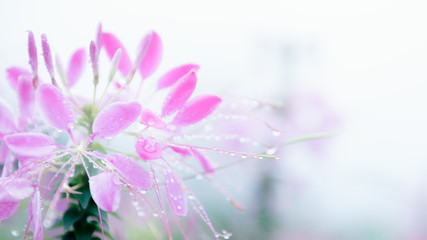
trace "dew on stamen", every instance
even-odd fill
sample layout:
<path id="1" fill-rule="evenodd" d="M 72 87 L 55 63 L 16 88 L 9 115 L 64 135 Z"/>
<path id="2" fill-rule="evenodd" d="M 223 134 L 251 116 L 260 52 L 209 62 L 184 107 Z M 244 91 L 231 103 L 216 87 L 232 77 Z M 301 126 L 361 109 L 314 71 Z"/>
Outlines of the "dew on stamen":
<path id="1" fill-rule="evenodd" d="M 277 148 L 273 147 L 268 149 L 267 149 L 266 153 L 269 155 L 275 154 L 277 152 Z"/>

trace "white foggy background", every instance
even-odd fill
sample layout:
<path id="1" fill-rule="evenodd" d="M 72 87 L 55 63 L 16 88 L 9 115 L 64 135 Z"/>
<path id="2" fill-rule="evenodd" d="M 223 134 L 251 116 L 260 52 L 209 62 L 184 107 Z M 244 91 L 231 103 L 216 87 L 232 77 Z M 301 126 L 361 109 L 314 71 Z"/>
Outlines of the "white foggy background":
<path id="1" fill-rule="evenodd" d="M 177 65 L 192 62 L 200 64 L 198 92 L 230 91 L 264 100 L 279 100 L 291 91 L 302 90 L 320 95 L 342 119 L 342 125 L 337 136 L 330 140 L 320 163 L 316 159 L 291 162 L 290 167 L 308 186 L 300 203 L 307 212 L 303 217 L 308 227 L 333 232 L 351 232 L 363 227 L 387 229 L 379 239 L 408 239 L 410 234 L 418 234 L 427 224 L 419 209 L 427 206 L 427 26 L 427 7 L 424 1 L 343 1 L 333 0 L 319 1 L 311 0 L 289 1 L 111 1 L 10 1 L 0 0 L 0 95 L 5 98 L 13 96 L 5 82 L 4 70 L 11 65 L 28 66 L 27 41 L 27 30 L 32 30 L 36 36 L 46 32 L 53 52 L 59 54 L 65 66 L 72 52 L 79 47 L 88 47 L 95 34 L 98 22 L 102 22 L 104 31 L 113 32 L 119 37 L 132 58 L 143 34 L 152 28 L 162 37 L 164 49 L 162 62 L 154 77 Z"/>

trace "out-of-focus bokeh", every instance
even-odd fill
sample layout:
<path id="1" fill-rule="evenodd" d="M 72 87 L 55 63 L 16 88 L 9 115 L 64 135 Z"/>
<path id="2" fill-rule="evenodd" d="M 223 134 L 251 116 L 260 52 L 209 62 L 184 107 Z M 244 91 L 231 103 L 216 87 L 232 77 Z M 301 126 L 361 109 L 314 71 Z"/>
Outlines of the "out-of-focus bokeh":
<path id="1" fill-rule="evenodd" d="M 224 184 L 246 208 L 243 212 L 236 210 L 213 188 L 199 187 L 210 183 L 196 183 L 195 188 L 216 225 L 234 233 L 234 239 L 427 239 L 427 27 L 427 4 L 423 1 L 390 1 L 380 0 L 366 1 L 311 0 L 291 1 L 284 0 L 254 1 L 101 1 L 17 1 L 0 1 L 0 93 L 2 98 L 12 98 L 13 94 L 5 80 L 5 69 L 10 66 L 27 66 L 26 30 L 32 30 L 36 36 L 47 33 L 53 52 L 59 54 L 66 63 L 72 52 L 79 47 L 88 47 L 95 34 L 98 23 L 102 22 L 105 31 L 114 32 L 123 42 L 132 56 L 136 55 L 137 44 L 145 33 L 153 28 L 162 37 L 164 46 L 163 60 L 154 78 L 169 69 L 180 64 L 193 62 L 201 65 L 197 91 L 232 94 L 266 103 L 284 102 L 271 121 L 286 139 L 312 133 L 331 132 L 335 135 L 328 139 L 292 145 L 279 151 L 281 159 L 277 161 L 252 162 L 224 170 L 221 175 L 238 174 L 240 182 L 232 179 L 232 184 Z"/>

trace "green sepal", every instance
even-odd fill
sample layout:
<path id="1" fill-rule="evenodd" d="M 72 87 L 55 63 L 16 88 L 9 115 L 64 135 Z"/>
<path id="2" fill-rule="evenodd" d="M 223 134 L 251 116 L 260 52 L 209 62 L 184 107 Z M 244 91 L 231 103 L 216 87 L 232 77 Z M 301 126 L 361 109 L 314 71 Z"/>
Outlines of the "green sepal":
<path id="1" fill-rule="evenodd" d="M 65 213 L 64 212 L 63 218 L 64 230 L 67 231 L 71 226 L 72 225 L 84 215 L 84 211 L 77 205 L 75 204 L 70 204 L 69 207 Z"/>

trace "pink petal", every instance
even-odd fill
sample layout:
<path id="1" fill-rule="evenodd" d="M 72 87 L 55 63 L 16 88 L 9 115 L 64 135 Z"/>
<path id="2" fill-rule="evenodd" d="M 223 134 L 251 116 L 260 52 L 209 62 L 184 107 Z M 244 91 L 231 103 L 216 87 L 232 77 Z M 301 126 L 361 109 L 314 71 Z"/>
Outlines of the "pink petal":
<path id="1" fill-rule="evenodd" d="M 17 154 L 14 154 L 14 155 L 18 160 L 20 164 L 20 166 L 24 166 L 28 164 L 33 163 L 36 161 L 38 160 L 34 158 L 38 158 L 37 157 L 29 156 L 25 156 Z"/>
<path id="2" fill-rule="evenodd" d="M 117 174 L 110 172 L 104 172 L 90 178 L 89 182 L 90 190 L 93 199 L 98 206 L 102 209 L 106 211 L 113 212 L 117 210 L 119 206 L 121 198 L 121 188 L 119 176 Z"/>
<path id="3" fill-rule="evenodd" d="M 17 202 L 0 202 L 0 221 L 1 221 L 8 218 L 14 214 L 17 210 L 19 205 L 19 201 L 15 201 Z"/>
<path id="4" fill-rule="evenodd" d="M 13 89 L 17 90 L 18 86 L 18 77 L 22 75 L 27 77 L 31 77 L 31 73 L 27 70 L 23 68 L 17 67 L 11 67 L 5 70 L 7 74 L 6 77 L 10 85 Z"/>
<path id="5" fill-rule="evenodd" d="M 192 153 L 187 148 L 183 148 L 169 145 L 168 147 L 170 148 L 177 153 L 178 153 L 185 157 L 192 155 Z"/>
<path id="6" fill-rule="evenodd" d="M 187 64 L 185 65 L 179 66 L 171 70 L 162 76 L 158 81 L 157 88 L 160 89 L 166 88 L 171 86 L 186 74 L 192 70 L 196 72 L 200 69 L 199 65 L 193 64 Z"/>
<path id="7" fill-rule="evenodd" d="M 20 120 L 24 126 L 27 124 L 30 119 L 32 119 L 34 111 L 35 93 L 34 89 L 32 85 L 32 81 L 30 77 L 22 75 L 19 79 L 18 84 L 18 96 L 19 104 L 20 116 Z"/>
<path id="8" fill-rule="evenodd" d="M 39 108 L 47 121 L 56 128 L 60 130 L 66 130 L 72 128 L 74 124 L 73 112 L 72 105 L 68 98 L 63 95 L 55 86 L 48 84 L 43 84 L 37 89 L 36 94 L 36 101 Z"/>
<path id="9" fill-rule="evenodd" d="M 164 129 L 166 126 L 166 124 L 155 114 L 150 110 L 148 109 L 144 109 L 141 113 L 141 120 L 140 122 L 148 127 L 151 127 L 159 129 Z"/>
<path id="10" fill-rule="evenodd" d="M 4 137 L 4 141 L 12 152 L 21 156 L 32 157 L 42 157 L 47 155 L 53 152 L 56 148 L 54 139 L 47 135 L 40 133 L 14 133 L 16 134 L 11 134 Z"/>
<path id="11" fill-rule="evenodd" d="M 169 204 L 172 209 L 175 213 L 177 215 L 182 217 L 187 215 L 188 208 L 187 203 L 187 197 L 184 191 L 181 186 L 181 182 L 178 176 L 175 174 L 171 172 L 167 172 L 165 175 L 165 180 L 166 196 Z"/>
<path id="12" fill-rule="evenodd" d="M 113 165 L 123 178 L 127 180 L 131 184 L 139 188 L 146 189 L 150 189 L 152 185 L 152 181 L 150 176 L 146 170 L 140 165 L 132 159 L 124 155 L 118 154 L 106 154 L 106 160 Z"/>
<path id="13" fill-rule="evenodd" d="M 195 149 L 190 149 L 190 150 L 193 155 L 200 163 L 202 167 L 206 173 L 214 173 L 215 171 L 215 169 L 207 158 L 198 151 Z"/>
<path id="14" fill-rule="evenodd" d="M 140 43 L 141 47 L 144 47 L 144 43 L 149 42 L 148 48 L 145 52 L 144 58 L 143 59 L 139 67 L 139 70 L 143 79 L 147 78 L 156 70 L 160 63 L 162 56 L 163 49 L 162 44 L 162 42 L 160 36 L 155 32 L 153 31 L 145 37 L 144 38 Z"/>
<path id="15" fill-rule="evenodd" d="M 139 137 L 135 146 L 136 150 L 138 154 L 142 160 L 149 160 L 158 159 L 162 157 L 162 154 L 163 146 L 153 138 L 151 137 Z"/>
<path id="16" fill-rule="evenodd" d="M 35 42 L 34 36 L 32 32 L 30 31 L 29 30 L 28 37 L 28 46 L 29 60 L 30 58 L 29 63 L 31 67 L 33 75 L 36 76 L 38 75 L 38 59 L 37 48 Z"/>
<path id="17" fill-rule="evenodd" d="M 197 83 L 197 79 L 196 75 L 194 71 L 191 71 L 185 75 L 180 79 L 176 82 L 165 99 L 163 103 L 162 110 L 162 116 L 170 116 L 182 107 L 184 106 L 185 102 L 189 99 L 193 92 Z"/>
<path id="18" fill-rule="evenodd" d="M 116 102 L 107 107 L 97 114 L 92 127 L 94 134 L 99 137 L 104 139 L 113 137 L 121 132 L 131 125 L 138 117 L 141 111 L 141 105 L 137 102 L 124 103 L 122 102 Z"/>
<path id="19" fill-rule="evenodd" d="M 43 55 L 45 62 L 46 67 L 51 78 L 53 79 L 54 77 L 54 70 L 52 58 L 51 53 L 50 46 L 48 42 L 47 38 L 45 34 L 42 34 L 41 37 L 42 45 Z"/>
<path id="20" fill-rule="evenodd" d="M 221 102 L 221 100 L 219 97 L 212 95 L 200 95 L 187 102 L 183 108 L 178 112 L 173 121 L 174 124 L 184 126 L 193 124 L 198 122 L 205 118 L 212 113 Z"/>
<path id="21" fill-rule="evenodd" d="M 31 219 L 30 225 L 31 229 L 33 232 L 33 239 L 36 240 L 41 240 L 43 239 L 43 235 L 42 214 L 42 205 L 39 191 L 36 191 L 32 198 L 29 202 L 27 212 L 29 219 Z"/>
<path id="22" fill-rule="evenodd" d="M 0 139 L 5 135 L 12 133 L 17 131 L 17 128 L 16 128 L 14 115 L 7 103 L 3 101 L 0 101 Z"/>
<path id="23" fill-rule="evenodd" d="M 0 182 L 3 187 L 0 190 L 0 202 L 13 202 L 22 200 L 31 196 L 34 191 L 34 189 L 32 183 L 28 179 L 20 178 L 16 179 L 12 179 L 10 177 L 6 178 L 0 178 Z"/>
<path id="24" fill-rule="evenodd" d="M 4 143 L 0 143 L 0 164 L 3 164 L 6 160 L 8 157 L 10 153 L 10 151 L 6 144 L 3 142 Z"/>
<path id="25" fill-rule="evenodd" d="M 102 36 L 102 44 L 105 48 L 108 56 L 111 60 L 119 47 L 122 51 L 121 59 L 119 65 L 119 70 L 124 76 L 128 75 L 132 68 L 132 64 L 128 54 L 122 43 L 120 41 L 116 36 L 110 33 L 103 33 Z"/>
<path id="26" fill-rule="evenodd" d="M 75 51 L 71 58 L 68 66 L 67 75 L 68 87 L 71 87 L 75 85 L 83 73 L 87 62 L 86 52 L 84 48 L 82 48 Z"/>

